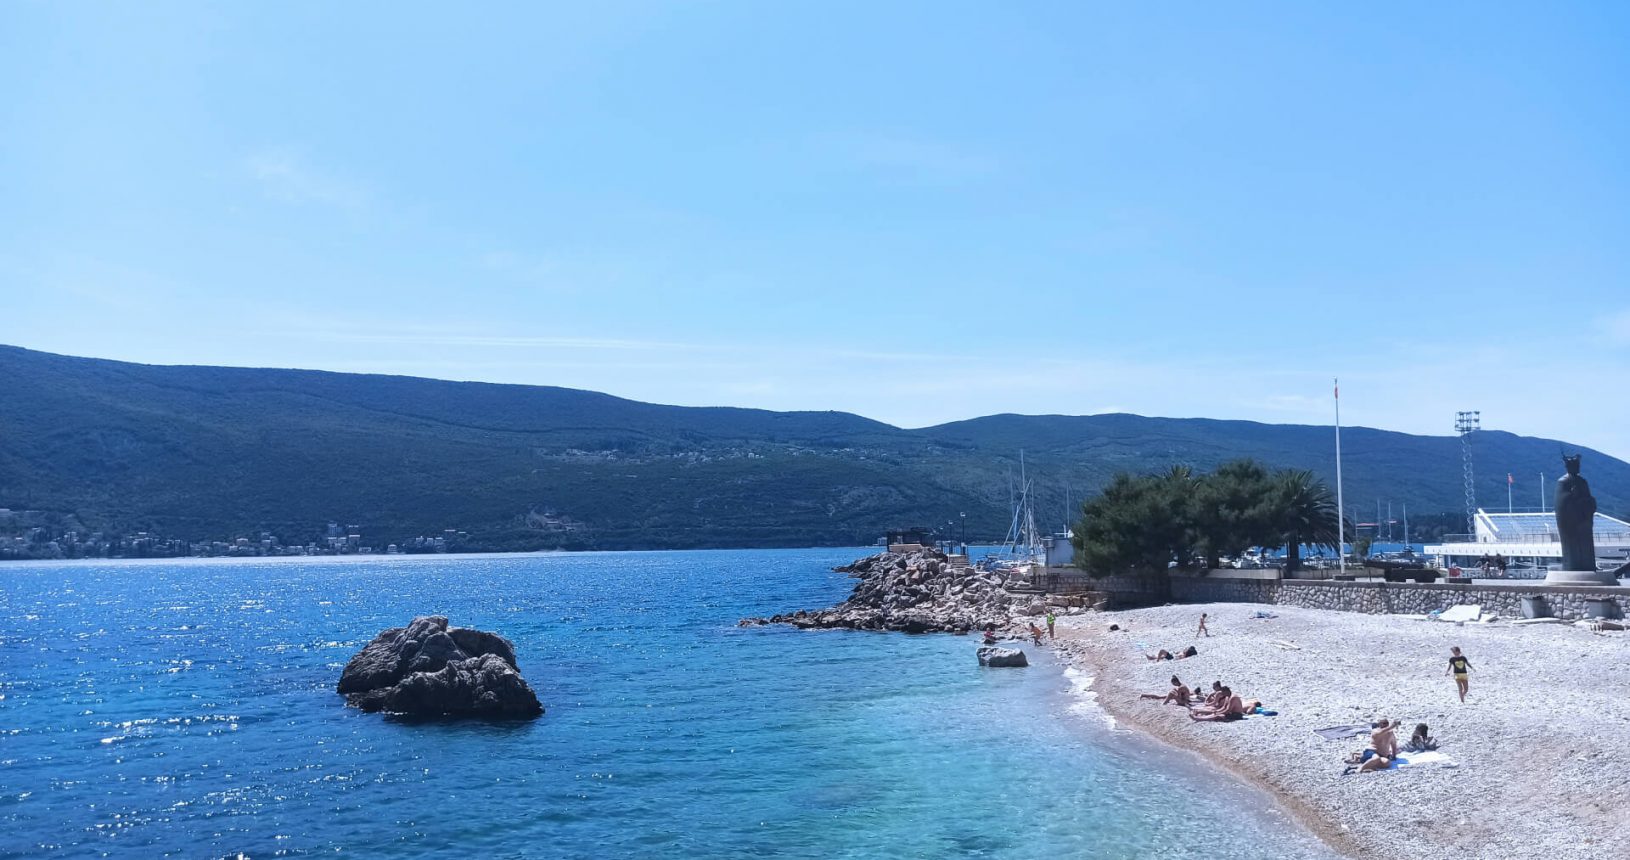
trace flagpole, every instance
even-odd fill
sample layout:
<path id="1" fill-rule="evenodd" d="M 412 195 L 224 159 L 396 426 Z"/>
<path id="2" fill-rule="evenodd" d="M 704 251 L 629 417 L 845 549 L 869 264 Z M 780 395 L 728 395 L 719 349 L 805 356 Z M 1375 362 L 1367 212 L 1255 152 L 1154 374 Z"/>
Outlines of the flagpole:
<path id="1" fill-rule="evenodd" d="M 1342 485 L 1339 401 L 1339 378 L 1334 380 L 1333 385 L 1335 404 L 1335 436 L 1336 470 L 1338 505 L 1338 565 L 1341 576 L 1345 576 L 1345 512 Z"/>

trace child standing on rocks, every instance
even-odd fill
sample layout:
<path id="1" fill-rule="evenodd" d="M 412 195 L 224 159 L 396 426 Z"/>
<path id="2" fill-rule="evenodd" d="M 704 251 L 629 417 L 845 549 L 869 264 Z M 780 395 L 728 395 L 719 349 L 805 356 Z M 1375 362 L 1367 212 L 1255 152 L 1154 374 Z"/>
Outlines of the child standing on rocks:
<path id="1" fill-rule="evenodd" d="M 1449 661 L 1449 665 L 1445 674 L 1453 673 L 1457 685 L 1460 702 L 1464 703 L 1469 687 L 1469 672 L 1471 668 L 1469 661 L 1462 653 L 1458 646 L 1452 646 L 1451 651 L 1452 655 Z"/>

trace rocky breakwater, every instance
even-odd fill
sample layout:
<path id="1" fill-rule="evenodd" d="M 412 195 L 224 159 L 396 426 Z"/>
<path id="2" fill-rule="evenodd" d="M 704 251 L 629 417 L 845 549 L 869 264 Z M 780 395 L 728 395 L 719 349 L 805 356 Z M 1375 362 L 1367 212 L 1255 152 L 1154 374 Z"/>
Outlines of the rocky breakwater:
<path id="1" fill-rule="evenodd" d="M 767 618 L 747 618 L 740 625 L 787 624 L 801 628 L 838 628 L 910 632 L 966 632 L 992 625 L 1003 629 L 1014 614 L 1025 614 L 1030 602 L 1006 592 L 1001 575 L 949 564 L 946 556 L 934 551 L 903 553 L 884 552 L 835 569 L 860 579 L 848 599 L 828 609 L 780 614 Z"/>
<path id="2" fill-rule="evenodd" d="M 414 716 L 437 717 L 526 718 L 537 717 L 545 711 L 534 692 L 518 672 L 513 645 L 500 635 L 468 628 L 449 627 L 445 616 L 416 617 L 408 626 L 383 631 L 348 662 L 336 689 L 351 705 L 366 711 L 381 711 Z"/>

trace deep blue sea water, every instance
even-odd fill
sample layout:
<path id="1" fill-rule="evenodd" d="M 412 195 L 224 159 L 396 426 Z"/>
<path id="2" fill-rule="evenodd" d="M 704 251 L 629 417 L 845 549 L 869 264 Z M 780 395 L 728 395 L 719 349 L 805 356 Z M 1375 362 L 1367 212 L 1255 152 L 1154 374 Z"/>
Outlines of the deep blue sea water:
<path id="1" fill-rule="evenodd" d="M 829 604 L 844 597 L 852 582 L 828 569 L 864 551 L 823 549 L 310 560 L 15 564 L 0 568 L 0 857 L 438 856 L 525 857 L 1146 857 L 1158 854 L 1242 858 L 1331 856 L 1258 794 L 1125 732 L 1111 730 L 1060 667 L 1045 658 L 1027 670 L 979 670 L 972 638 L 736 627 L 739 617 Z M 498 725 L 400 722 L 346 708 L 332 689 L 346 660 L 378 631 L 430 612 L 508 636 L 549 712 L 538 721 Z"/>

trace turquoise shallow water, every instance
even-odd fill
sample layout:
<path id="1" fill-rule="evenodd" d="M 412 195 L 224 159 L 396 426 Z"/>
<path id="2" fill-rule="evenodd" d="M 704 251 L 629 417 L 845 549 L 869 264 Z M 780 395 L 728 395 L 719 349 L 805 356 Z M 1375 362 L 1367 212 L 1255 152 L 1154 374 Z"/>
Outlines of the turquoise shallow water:
<path id="1" fill-rule="evenodd" d="M 1173 851 L 1217 857 L 1329 857 L 1254 792 L 1197 770 L 1193 761 L 1110 730 L 1050 660 L 1026 670 L 980 670 L 971 638 L 735 627 L 738 617 L 835 603 L 852 583 L 829 569 L 863 551 L 822 549 L 400 559 L 10 565 L 0 575 L 0 856 L 247 856 L 742 857 L 1142 857 Z M 348 710 L 332 688 L 346 659 L 378 631 L 427 612 L 508 635 L 549 712 L 539 721 L 511 725 L 409 724 Z"/>

